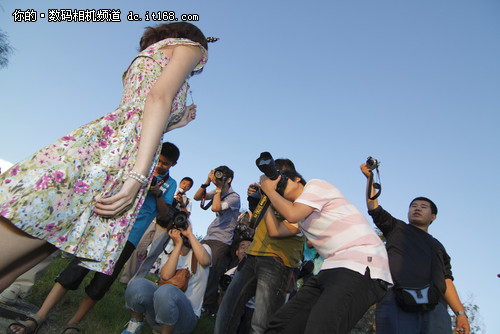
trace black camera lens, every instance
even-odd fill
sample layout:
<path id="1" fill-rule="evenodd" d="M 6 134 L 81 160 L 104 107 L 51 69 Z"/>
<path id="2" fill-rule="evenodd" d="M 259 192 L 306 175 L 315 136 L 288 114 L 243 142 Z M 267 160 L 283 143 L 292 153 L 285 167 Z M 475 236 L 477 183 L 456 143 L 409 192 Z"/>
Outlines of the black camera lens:
<path id="1" fill-rule="evenodd" d="M 178 211 L 174 214 L 173 221 L 173 228 L 175 229 L 186 230 L 187 228 L 187 214 L 183 211 Z"/>
<path id="2" fill-rule="evenodd" d="M 223 172 L 221 170 L 217 170 L 217 168 L 214 172 L 214 175 L 216 179 L 222 180 L 224 176 Z"/>

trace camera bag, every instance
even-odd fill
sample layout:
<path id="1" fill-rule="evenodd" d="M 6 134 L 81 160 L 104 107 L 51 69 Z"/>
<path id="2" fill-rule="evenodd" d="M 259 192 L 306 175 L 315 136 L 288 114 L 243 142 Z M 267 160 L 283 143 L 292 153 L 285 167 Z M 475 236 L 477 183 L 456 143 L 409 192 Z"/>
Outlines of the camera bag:
<path id="1" fill-rule="evenodd" d="M 175 273 L 172 277 L 167 280 L 163 280 L 161 276 L 157 282 L 158 286 L 161 286 L 165 284 L 170 284 L 175 286 L 179 288 L 183 293 L 187 290 L 190 277 L 196 273 L 197 265 L 197 260 L 193 251 L 191 261 L 191 271 L 186 268 L 177 269 Z"/>
<path id="2" fill-rule="evenodd" d="M 407 312 L 419 312 L 433 310 L 439 301 L 439 296 L 434 285 L 430 284 L 420 288 L 411 288 L 396 286 L 394 290 L 396 302 L 400 308 Z"/>

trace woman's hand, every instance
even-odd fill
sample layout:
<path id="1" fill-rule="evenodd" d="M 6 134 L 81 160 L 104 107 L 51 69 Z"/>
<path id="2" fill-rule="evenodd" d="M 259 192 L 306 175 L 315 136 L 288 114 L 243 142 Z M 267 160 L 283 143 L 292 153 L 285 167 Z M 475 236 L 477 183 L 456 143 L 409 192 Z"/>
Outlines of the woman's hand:
<path id="1" fill-rule="evenodd" d="M 193 104 L 189 105 L 191 106 L 186 107 L 183 116 L 180 121 L 176 123 L 168 126 L 166 130 L 166 132 L 168 132 L 174 129 L 184 127 L 196 118 L 196 108 L 197 106 Z"/>
<path id="2" fill-rule="evenodd" d="M 117 194 L 110 197 L 98 199 L 94 211 L 97 215 L 105 217 L 112 217 L 117 215 L 121 213 L 131 207 L 141 186 L 140 183 L 133 179 L 129 178 L 124 182 L 122 187 Z"/>

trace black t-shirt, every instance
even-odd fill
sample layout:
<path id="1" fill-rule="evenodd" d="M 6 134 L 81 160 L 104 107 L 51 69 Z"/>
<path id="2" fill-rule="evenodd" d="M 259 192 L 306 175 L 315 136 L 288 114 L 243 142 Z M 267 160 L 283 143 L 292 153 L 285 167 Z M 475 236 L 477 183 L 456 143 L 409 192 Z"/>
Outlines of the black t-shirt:
<path id="1" fill-rule="evenodd" d="M 412 288 L 417 288 L 422 287 L 432 282 L 437 286 L 443 296 L 446 289 L 445 278 L 453 279 L 451 269 L 450 258 L 442 244 L 436 239 L 424 231 L 420 229 L 395 218 L 379 205 L 376 209 L 368 211 L 377 226 L 385 236 L 391 274 L 395 285 Z"/>

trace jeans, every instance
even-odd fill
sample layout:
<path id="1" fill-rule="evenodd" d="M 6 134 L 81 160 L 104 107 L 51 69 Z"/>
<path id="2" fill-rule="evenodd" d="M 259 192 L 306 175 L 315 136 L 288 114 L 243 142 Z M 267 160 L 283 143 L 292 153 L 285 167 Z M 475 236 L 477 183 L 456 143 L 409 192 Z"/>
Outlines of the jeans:
<path id="1" fill-rule="evenodd" d="M 245 305 L 251 297 L 255 295 L 255 308 L 251 323 L 252 329 L 251 333 L 263 333 L 271 316 L 286 302 L 286 294 L 291 286 L 293 279 L 293 268 L 286 267 L 279 258 L 268 256 L 257 256 L 247 255 L 245 261 L 240 270 L 237 271 L 223 298 L 217 315 L 214 334 L 235 334 L 245 309 Z"/>
<path id="2" fill-rule="evenodd" d="M 191 303 L 181 290 L 174 286 L 169 284 L 165 284 L 160 287 L 154 283 L 144 278 L 139 278 L 131 281 L 127 287 L 125 294 L 126 308 L 138 313 L 144 314 L 147 321 L 154 330 L 161 332 L 160 324 L 171 326 L 175 325 L 174 333 L 191 333 L 196 326 L 198 319 L 194 313 Z"/>
<path id="3" fill-rule="evenodd" d="M 363 316 L 370 306 L 382 298 L 387 288 L 385 282 L 371 279 L 368 267 L 365 275 L 345 268 L 321 270 L 317 275 L 310 278 L 307 282 L 288 303 L 278 310 L 270 322 L 266 333 L 326 333 L 347 334 Z"/>
<path id="4" fill-rule="evenodd" d="M 225 272 L 230 260 L 228 255 L 230 246 L 219 241 L 213 240 L 204 240 L 201 244 L 206 244 L 211 247 L 212 255 L 212 264 L 210 268 L 207 286 L 204 296 L 203 307 L 210 313 L 216 313 L 218 305 L 217 306 L 219 296 L 218 289 L 219 282 L 221 277 Z"/>
<path id="5" fill-rule="evenodd" d="M 392 287 L 377 305 L 376 310 L 376 322 L 377 334 L 451 334 L 451 319 L 444 304 L 439 303 L 434 310 L 422 312 L 405 312 L 397 305 Z"/>
<path id="6" fill-rule="evenodd" d="M 157 237 L 152 243 L 149 251 L 146 257 L 139 267 L 136 273 L 132 278 L 133 279 L 140 278 L 144 278 L 148 275 L 156 261 L 163 251 L 165 246 L 170 239 L 168 232 L 164 232 Z"/>

